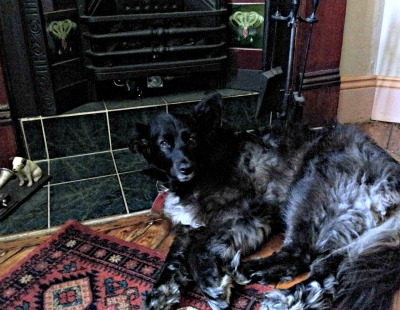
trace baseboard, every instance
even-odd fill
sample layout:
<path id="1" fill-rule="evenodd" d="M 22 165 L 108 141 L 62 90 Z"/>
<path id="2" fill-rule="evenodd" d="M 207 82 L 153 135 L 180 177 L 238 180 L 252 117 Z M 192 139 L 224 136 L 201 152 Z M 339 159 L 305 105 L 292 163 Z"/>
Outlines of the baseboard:
<path id="1" fill-rule="evenodd" d="M 400 77 L 378 76 L 356 76 L 352 77 L 341 77 L 341 90 L 346 90 L 362 88 L 375 87 L 380 87 L 400 89 Z"/>
<path id="2" fill-rule="evenodd" d="M 356 122 L 362 122 L 372 120 L 400 123 L 400 77 L 376 76 L 356 76 L 354 77 L 343 77 L 341 80 L 341 87 L 338 114 L 338 121 L 343 123 Z"/>

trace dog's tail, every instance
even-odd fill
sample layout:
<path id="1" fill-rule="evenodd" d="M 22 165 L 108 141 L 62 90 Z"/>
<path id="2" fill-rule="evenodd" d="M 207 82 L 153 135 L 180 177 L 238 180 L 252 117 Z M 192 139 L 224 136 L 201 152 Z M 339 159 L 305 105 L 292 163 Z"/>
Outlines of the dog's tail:
<path id="1" fill-rule="evenodd" d="M 400 214 L 396 216 L 380 226 L 370 230 L 348 246 L 337 251 L 341 258 L 337 265 L 332 263 L 337 255 L 332 255 L 320 261 L 319 269 L 330 270 L 332 274 L 322 278 L 318 276 L 316 281 L 312 270 L 309 280 L 305 283 L 301 283 L 288 290 L 277 290 L 267 293 L 262 310 L 283 310 L 317 309 L 364 310 L 391 310 L 395 292 L 400 289 Z M 333 271 L 331 266 L 335 266 Z"/>
<path id="2" fill-rule="evenodd" d="M 337 278 L 339 283 L 335 297 L 334 304 L 338 309 L 345 310 L 386 310 L 392 308 L 393 297 L 396 291 L 400 289 L 400 216 L 395 216 L 387 222 L 380 226 L 367 232 L 358 240 L 351 245 L 348 250 L 348 255 L 339 267 Z"/>

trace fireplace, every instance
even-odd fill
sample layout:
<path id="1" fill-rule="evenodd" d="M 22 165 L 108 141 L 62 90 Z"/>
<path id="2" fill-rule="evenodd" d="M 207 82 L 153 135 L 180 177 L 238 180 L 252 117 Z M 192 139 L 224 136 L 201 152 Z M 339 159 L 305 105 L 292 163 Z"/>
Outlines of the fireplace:
<path id="1" fill-rule="evenodd" d="M 15 1 L 4 1 L 0 7 L 0 43 L 10 103 L 11 114 L 14 120 L 25 117 L 58 115 L 91 101 L 129 99 L 194 90 L 203 90 L 222 87 L 226 82 L 228 87 L 254 91 L 262 89 L 260 74 L 280 65 L 285 73 L 288 52 L 288 26 L 286 22 L 277 23 L 270 18 L 277 8 L 286 16 L 291 3 L 300 3 L 300 16 L 309 16 L 313 1 L 201 0 L 19 0 Z M 315 125 L 329 122 L 336 117 L 340 79 L 339 66 L 345 7 L 345 3 L 332 6 L 329 2 L 321 2 L 318 12 L 320 19 L 313 33 L 307 69 L 303 77 L 305 100 L 305 120 Z M 302 63 L 303 47 L 309 32 L 309 25 L 301 24 L 296 31 L 296 39 L 293 81 Z M 234 19 L 231 15 L 236 13 L 242 16 L 257 16 L 253 29 L 242 28 L 237 24 L 232 26 Z M 276 102 L 280 103 L 281 88 L 277 80 Z M 329 33 L 329 45 L 325 37 Z"/>
<path id="2" fill-rule="evenodd" d="M 122 0 L 111 1 L 93 0 L 78 0 L 78 5 L 82 36 L 82 47 L 85 65 L 88 75 L 89 100 L 94 101 L 112 95 L 115 100 L 116 92 L 111 91 L 119 87 L 124 91 L 141 96 L 143 92 L 152 93 L 170 88 L 178 81 L 181 88 L 185 86 L 185 80 L 189 84 L 202 74 L 213 73 L 206 78 L 198 79 L 208 83 L 213 82 L 217 88 L 223 86 L 227 55 L 227 44 L 226 5 L 218 0 L 180 0 L 168 1 L 158 0 L 144 1 Z"/>
<path id="3" fill-rule="evenodd" d="M 4 55 L 12 100 L 19 103 L 11 107 L 16 118 L 42 115 L 46 116 L 60 114 L 88 102 L 104 100 L 132 99 L 162 94 L 223 87 L 226 83 L 228 21 L 226 0 L 45 0 L 21 0 L 19 1 L 8 1 L 2 5 L 0 12 L 2 48 Z"/>

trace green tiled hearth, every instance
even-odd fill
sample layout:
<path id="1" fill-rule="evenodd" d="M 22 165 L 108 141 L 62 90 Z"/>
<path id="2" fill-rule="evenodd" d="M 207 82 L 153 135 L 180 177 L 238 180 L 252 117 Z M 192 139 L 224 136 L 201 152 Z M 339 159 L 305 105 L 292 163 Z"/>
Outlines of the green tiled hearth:
<path id="1" fill-rule="evenodd" d="M 203 91 L 134 100 L 92 102 L 58 116 L 20 119 L 21 138 L 24 143 L 28 157 L 37 162 L 45 172 L 52 176 L 50 182 L 7 218 L 0 222 L 0 238 L 8 238 L 12 235 L 30 231 L 41 230 L 61 225 L 68 219 L 76 219 L 82 221 L 106 219 L 112 217 L 125 216 L 140 211 L 149 209 L 157 193 L 155 181 L 149 179 L 139 172 L 147 165 L 142 158 L 128 150 L 129 136 L 130 129 L 135 122 L 146 122 L 156 114 L 162 112 L 185 113 L 191 110 L 194 105 L 206 95 Z M 245 130 L 265 125 L 265 121 L 255 120 L 257 94 L 239 90 L 224 89 L 219 91 L 225 99 L 224 119 L 237 128 Z"/>

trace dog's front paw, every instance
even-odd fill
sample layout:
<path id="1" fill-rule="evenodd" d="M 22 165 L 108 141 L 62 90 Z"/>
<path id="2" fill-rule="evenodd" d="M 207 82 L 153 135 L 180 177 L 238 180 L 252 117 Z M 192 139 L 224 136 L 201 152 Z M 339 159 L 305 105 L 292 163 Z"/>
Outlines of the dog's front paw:
<path id="1" fill-rule="evenodd" d="M 249 266 L 244 262 L 243 261 L 240 265 L 238 264 L 235 266 L 232 265 L 228 272 L 236 283 L 241 285 L 245 285 L 253 281 L 252 274 L 253 276 L 254 270 L 248 267 L 251 267 Z"/>
<path id="2" fill-rule="evenodd" d="M 236 270 L 232 272 L 231 275 L 234 281 L 235 282 L 240 285 L 245 285 L 251 282 L 252 280 L 250 276 L 246 275 L 240 270 Z"/>
<path id="3" fill-rule="evenodd" d="M 227 272 L 231 277 L 235 283 L 242 285 L 248 284 L 251 280 L 251 278 L 244 273 L 241 261 L 241 251 L 240 251 L 236 253 L 231 262 L 227 267 Z"/>
<path id="4" fill-rule="evenodd" d="M 201 289 L 204 294 L 208 297 L 208 303 L 210 307 L 214 310 L 220 310 L 228 308 L 230 300 L 231 294 L 231 290 L 233 286 L 232 279 L 229 275 L 225 275 L 216 282 L 211 284 L 211 281 L 207 281 L 209 284 L 205 286 L 204 283 L 201 285 Z"/>
<path id="5" fill-rule="evenodd" d="M 180 297 L 180 291 L 178 285 L 175 283 L 167 283 L 169 284 L 164 284 L 150 291 L 143 294 L 143 298 L 142 303 L 143 309 L 150 310 L 169 310 L 175 304 L 179 303 Z"/>
<path id="6" fill-rule="evenodd" d="M 268 284 L 275 281 L 272 281 L 269 276 L 269 270 L 264 270 L 255 268 L 253 264 L 250 262 L 242 262 L 242 264 L 232 272 L 232 276 L 235 282 L 241 285 L 245 285 L 251 282 L 254 283 Z"/>
<path id="7" fill-rule="evenodd" d="M 290 281 L 297 275 L 297 271 L 295 267 L 289 266 L 285 264 L 272 266 L 266 269 L 257 269 L 251 264 L 243 263 L 236 272 L 235 276 L 235 280 L 240 284 L 246 284 L 250 282 L 264 284 L 264 285 L 282 282 Z"/>
<path id="8" fill-rule="evenodd" d="M 281 310 L 300 309 L 304 309 L 304 305 L 292 296 L 288 296 L 288 294 L 286 291 L 274 290 L 274 291 L 265 295 L 265 299 L 262 303 L 261 308 L 263 310 Z M 298 306 L 298 308 L 295 307 Z"/>

